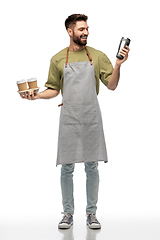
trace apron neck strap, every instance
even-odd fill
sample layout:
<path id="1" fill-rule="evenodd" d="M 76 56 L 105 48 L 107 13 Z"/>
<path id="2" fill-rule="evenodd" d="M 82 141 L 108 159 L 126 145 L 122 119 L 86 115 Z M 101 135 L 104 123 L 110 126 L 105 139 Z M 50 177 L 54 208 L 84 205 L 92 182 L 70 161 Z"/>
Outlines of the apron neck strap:
<path id="1" fill-rule="evenodd" d="M 92 58 L 87 48 L 86 47 L 85 45 L 85 49 L 87 53 L 87 55 L 89 59 L 91 66 L 93 63 L 92 62 Z"/>
<path id="2" fill-rule="evenodd" d="M 67 68 L 68 59 L 69 51 L 69 46 L 67 50 L 66 60 L 65 67 Z"/>
<path id="3" fill-rule="evenodd" d="M 91 66 L 93 64 L 91 55 L 90 54 L 87 48 L 86 47 L 85 45 L 85 49 L 87 53 L 87 55 L 89 59 Z M 69 51 L 69 46 L 67 50 L 66 60 L 65 67 L 67 68 L 68 59 Z"/>

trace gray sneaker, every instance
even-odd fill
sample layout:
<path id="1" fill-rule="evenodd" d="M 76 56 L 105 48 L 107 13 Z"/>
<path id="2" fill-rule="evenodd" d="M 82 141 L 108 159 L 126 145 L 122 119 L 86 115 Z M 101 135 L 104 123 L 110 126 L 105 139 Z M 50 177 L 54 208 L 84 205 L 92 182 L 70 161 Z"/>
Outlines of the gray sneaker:
<path id="1" fill-rule="evenodd" d="M 101 225 L 97 219 L 95 215 L 96 214 L 89 213 L 87 216 L 87 224 L 90 229 L 100 229 L 101 227 Z"/>
<path id="2" fill-rule="evenodd" d="M 65 215 L 64 216 L 63 219 L 59 222 L 58 227 L 60 229 L 68 229 L 72 226 L 70 225 L 73 225 L 73 215 L 68 213 L 63 212 L 61 213 Z"/>

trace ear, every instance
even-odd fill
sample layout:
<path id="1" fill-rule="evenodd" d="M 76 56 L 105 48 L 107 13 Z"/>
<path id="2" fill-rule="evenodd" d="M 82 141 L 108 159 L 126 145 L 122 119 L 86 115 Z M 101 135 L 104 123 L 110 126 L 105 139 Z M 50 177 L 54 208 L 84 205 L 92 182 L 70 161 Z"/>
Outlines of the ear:
<path id="1" fill-rule="evenodd" d="M 70 28 L 68 28 L 67 31 L 70 37 L 74 36 L 73 35 L 73 30 Z"/>

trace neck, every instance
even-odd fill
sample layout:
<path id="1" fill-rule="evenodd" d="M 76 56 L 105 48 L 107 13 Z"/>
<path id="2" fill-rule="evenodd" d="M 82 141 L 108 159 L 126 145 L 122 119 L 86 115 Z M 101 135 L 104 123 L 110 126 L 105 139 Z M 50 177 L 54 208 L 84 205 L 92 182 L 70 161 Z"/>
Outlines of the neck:
<path id="1" fill-rule="evenodd" d="M 78 44 L 72 41 L 70 43 L 69 50 L 78 51 L 79 51 L 85 48 L 85 46 L 78 45 Z"/>

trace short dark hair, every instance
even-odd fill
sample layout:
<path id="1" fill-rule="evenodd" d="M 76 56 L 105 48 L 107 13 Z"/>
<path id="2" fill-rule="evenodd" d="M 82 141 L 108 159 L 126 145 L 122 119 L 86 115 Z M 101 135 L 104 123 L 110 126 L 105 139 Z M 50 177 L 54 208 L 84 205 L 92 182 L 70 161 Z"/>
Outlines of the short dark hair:
<path id="1" fill-rule="evenodd" d="M 83 14 L 73 14 L 69 16 L 68 17 L 65 21 L 65 24 L 66 30 L 71 27 L 73 27 L 73 25 L 75 25 L 77 21 L 85 21 L 86 22 L 88 18 L 89 17 Z"/>

